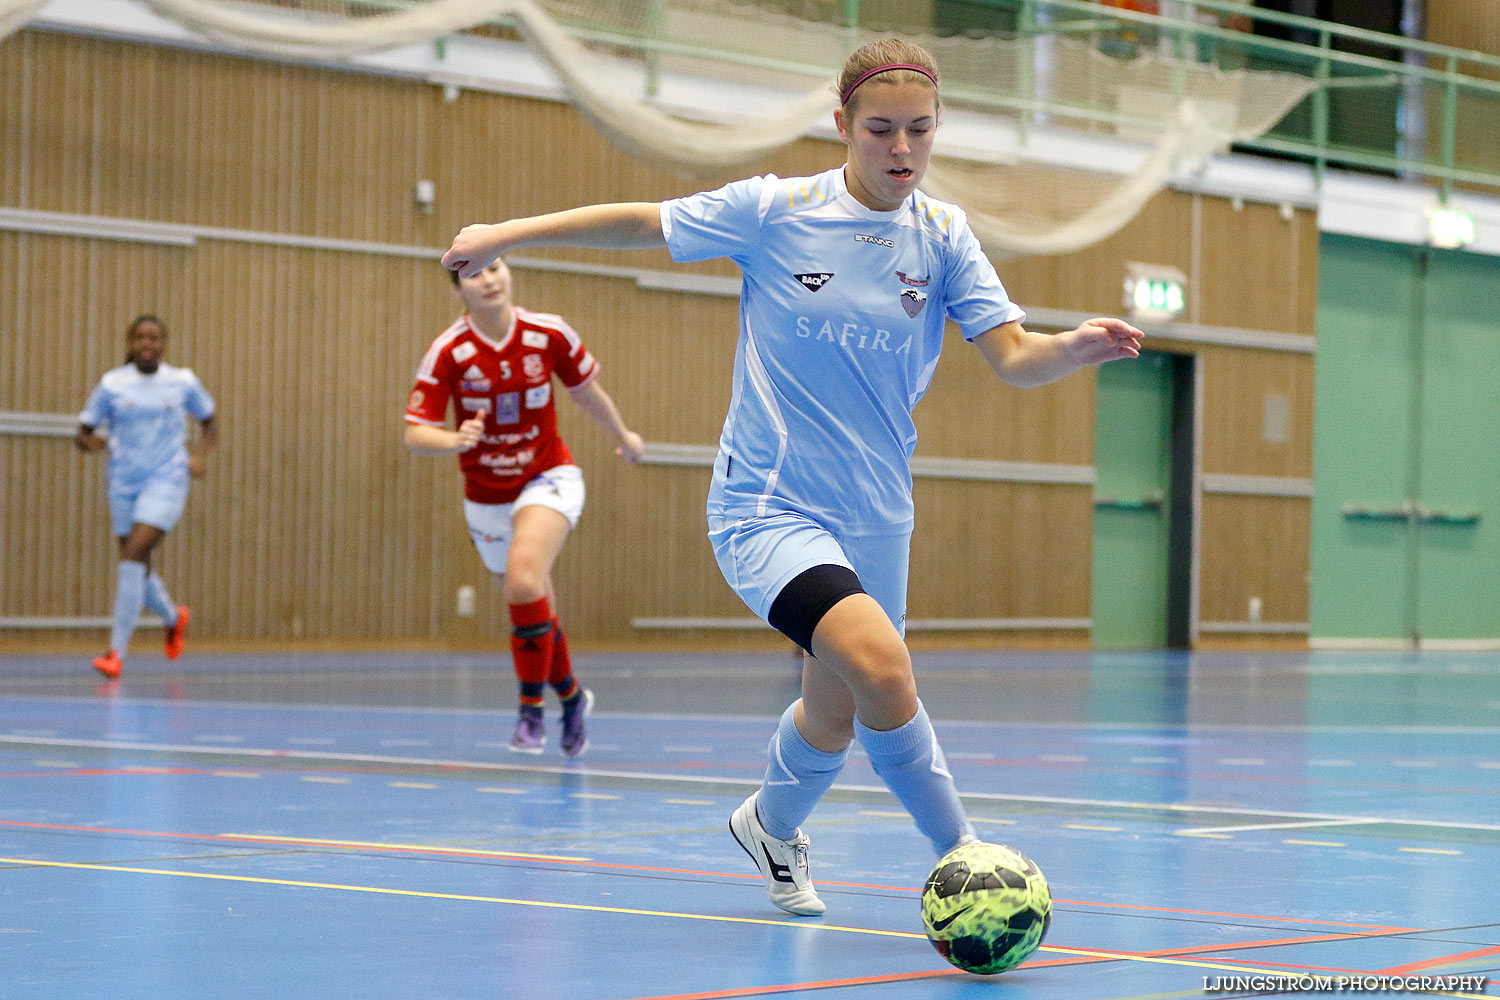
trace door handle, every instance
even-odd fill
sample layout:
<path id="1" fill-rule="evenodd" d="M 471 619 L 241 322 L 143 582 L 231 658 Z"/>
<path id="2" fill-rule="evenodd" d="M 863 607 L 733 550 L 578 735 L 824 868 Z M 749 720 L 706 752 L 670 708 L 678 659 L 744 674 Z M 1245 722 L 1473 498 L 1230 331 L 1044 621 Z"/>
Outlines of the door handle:
<path id="1" fill-rule="evenodd" d="M 1430 509 L 1418 502 L 1408 501 L 1398 508 L 1372 508 L 1345 503 L 1341 509 L 1343 517 L 1350 520 L 1383 521 L 1406 521 L 1416 523 L 1461 526 L 1473 526 L 1480 523 L 1481 516 L 1479 512 L 1454 513 Z"/>
<path id="2" fill-rule="evenodd" d="M 1159 492 L 1139 497 L 1131 498 L 1122 498 L 1107 496 L 1096 496 L 1093 502 L 1095 509 L 1104 509 L 1130 511 L 1159 511 L 1163 505 L 1163 494 Z"/>

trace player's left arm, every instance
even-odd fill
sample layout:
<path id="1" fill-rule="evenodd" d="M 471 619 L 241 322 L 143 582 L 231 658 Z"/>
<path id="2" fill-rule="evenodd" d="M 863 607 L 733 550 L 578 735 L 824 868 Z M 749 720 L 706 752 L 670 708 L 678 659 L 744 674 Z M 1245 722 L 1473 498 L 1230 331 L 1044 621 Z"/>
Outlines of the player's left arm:
<path id="1" fill-rule="evenodd" d="M 1019 322 L 1012 321 L 991 329 L 972 340 L 986 361 L 1001 379 L 1012 386 L 1027 388 L 1050 383 L 1084 367 L 1138 356 L 1143 333 L 1123 320 L 1112 318 L 1095 318 L 1085 322 L 1076 329 L 1056 334 L 1043 334 L 1025 330 Z"/>
<path id="2" fill-rule="evenodd" d="M 598 378 L 593 378 L 575 387 L 570 387 L 568 391 L 574 402 L 596 423 L 619 442 L 614 453 L 627 462 L 633 464 L 639 462 L 644 455 L 645 447 L 642 437 L 626 426 L 613 400 L 600 384 Z"/>
<path id="3" fill-rule="evenodd" d="M 219 426 L 215 416 L 211 414 L 199 422 L 199 430 L 195 440 L 189 447 L 189 473 L 196 478 L 202 478 L 206 473 L 206 455 L 219 443 Z"/>

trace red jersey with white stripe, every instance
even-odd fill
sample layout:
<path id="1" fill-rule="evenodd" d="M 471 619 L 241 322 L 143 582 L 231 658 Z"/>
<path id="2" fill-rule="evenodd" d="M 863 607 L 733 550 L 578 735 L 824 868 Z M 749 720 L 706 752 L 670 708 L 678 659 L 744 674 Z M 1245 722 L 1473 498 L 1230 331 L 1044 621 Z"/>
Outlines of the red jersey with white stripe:
<path id="1" fill-rule="evenodd" d="M 531 479 L 550 468 L 572 462 L 572 455 L 558 434 L 551 380 L 554 374 L 568 388 L 580 387 L 597 375 L 598 365 L 575 331 L 558 316 L 513 307 L 512 325 L 499 343 L 478 332 L 466 313 L 433 342 L 422 360 L 405 415 L 406 422 L 444 427 L 451 400 L 458 424 L 487 408 L 484 437 L 476 447 L 459 455 L 467 499 L 483 504 L 512 503 Z"/>

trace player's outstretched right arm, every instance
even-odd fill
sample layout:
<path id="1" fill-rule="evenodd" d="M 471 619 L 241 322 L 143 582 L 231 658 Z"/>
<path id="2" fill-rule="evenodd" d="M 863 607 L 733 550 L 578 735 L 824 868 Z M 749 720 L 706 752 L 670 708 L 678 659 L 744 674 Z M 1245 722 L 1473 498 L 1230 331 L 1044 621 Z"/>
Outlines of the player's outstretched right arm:
<path id="1" fill-rule="evenodd" d="M 460 277 L 472 277 L 508 251 L 529 246 L 559 246 L 606 249 L 651 249 L 665 246 L 658 203 L 617 203 L 582 207 L 546 215 L 508 220 L 500 223 L 471 225 L 461 230 L 442 259 L 443 266 L 458 272 Z"/>

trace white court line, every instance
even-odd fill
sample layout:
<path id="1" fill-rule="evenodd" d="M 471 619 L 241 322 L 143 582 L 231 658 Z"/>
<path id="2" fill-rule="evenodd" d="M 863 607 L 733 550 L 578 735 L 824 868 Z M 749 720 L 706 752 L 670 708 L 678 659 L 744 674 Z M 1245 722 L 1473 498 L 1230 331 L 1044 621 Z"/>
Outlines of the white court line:
<path id="1" fill-rule="evenodd" d="M 1194 828 L 1177 831 L 1183 835 L 1207 833 L 1229 833 L 1264 830 L 1276 830 L 1306 828 L 1358 825 L 1364 825 L 1373 821 L 1354 818 L 1312 821 Z"/>
<path id="2" fill-rule="evenodd" d="M 273 758 L 302 761 L 358 763 L 466 769 L 471 771 L 563 775 L 697 785 L 711 784 L 758 788 L 762 779 L 595 769 L 576 765 L 528 765 L 522 764 L 275 748 L 219 748 L 191 745 L 136 743 L 93 739 L 19 737 L 0 733 L 0 744 L 59 746 L 193 755 Z M 1240 807 L 976 792 L 960 792 L 960 799 L 976 802 L 1013 803 L 1157 811 L 1187 815 L 1198 814 L 1268 817 L 1286 821 L 1356 825 L 1360 824 L 1491 832 L 1500 833 L 1500 825 L 1404 818 L 1297 812 Z M 834 784 L 833 790 L 891 797 L 886 786 Z"/>
<path id="3" fill-rule="evenodd" d="M 1195 723 L 1192 730 L 1209 733 L 1370 734 L 1434 735 L 1456 737 L 1489 737 L 1500 735 L 1500 726 L 1412 725 L 1265 725 L 1222 723 Z M 369 705 L 365 706 L 228 700 L 193 703 L 233 711 L 280 711 L 305 714 L 406 714 L 493 718 L 503 725 L 514 724 L 514 709 L 447 708 L 415 705 L 397 706 Z M 1179 723 L 1051 722 L 1007 719 L 1003 724 L 1015 729 L 1075 731 L 1082 729 L 1110 733 L 1177 732 Z M 593 714 L 613 719 L 652 721 L 693 721 L 715 723 L 775 723 L 781 716 L 772 714 L 758 715 L 597 711 Z M 76 704 L 84 699 L 75 696 L 18 694 L 0 694 L 0 701 L 17 703 Z M 183 703 L 178 699 L 121 696 L 117 703 L 178 708 Z M 967 719 L 943 719 L 942 728 L 994 728 L 994 721 Z M 12 734 L 54 735 L 58 730 L 13 729 Z M 303 680 L 306 673 L 287 680 Z M 271 678 L 259 677 L 261 683 Z"/>

